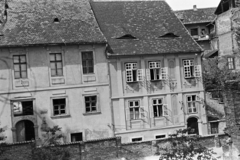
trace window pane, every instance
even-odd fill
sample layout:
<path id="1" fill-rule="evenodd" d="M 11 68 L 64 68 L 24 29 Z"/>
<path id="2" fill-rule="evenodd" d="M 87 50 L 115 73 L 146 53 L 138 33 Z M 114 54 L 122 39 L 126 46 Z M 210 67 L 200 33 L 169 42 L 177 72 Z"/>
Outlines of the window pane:
<path id="1" fill-rule="evenodd" d="M 135 101 L 135 106 L 139 106 L 139 105 L 138 101 Z"/>
<path id="2" fill-rule="evenodd" d="M 133 102 L 132 101 L 128 103 L 130 104 L 128 105 L 133 106 Z"/>
<path id="3" fill-rule="evenodd" d="M 96 111 L 96 107 L 92 107 L 92 111 Z"/>
<path id="4" fill-rule="evenodd" d="M 90 112 L 90 108 L 87 107 L 86 110 L 86 112 Z"/>
<path id="5" fill-rule="evenodd" d="M 57 69 L 57 74 L 58 76 L 62 76 L 63 74 L 63 70 L 61 69 Z"/>
<path id="6" fill-rule="evenodd" d="M 87 68 L 85 67 L 83 67 L 83 72 L 84 74 L 87 73 Z"/>
<path id="7" fill-rule="evenodd" d="M 22 73 L 21 71 L 22 77 L 20 78 L 27 78 L 27 73 L 28 72 L 24 71 Z"/>
<path id="8" fill-rule="evenodd" d="M 57 111 L 58 110 L 54 111 L 54 115 L 58 115 L 60 113 Z"/>
<path id="9" fill-rule="evenodd" d="M 50 65 L 51 69 L 55 69 L 56 67 L 55 68 L 55 63 L 51 62 Z"/>
<path id="10" fill-rule="evenodd" d="M 58 54 L 56 54 L 56 59 L 57 61 L 61 61 L 62 59 L 62 57 L 60 53 Z"/>
<path id="11" fill-rule="evenodd" d="M 19 65 L 14 65 L 14 71 L 20 71 L 20 69 Z"/>
<path id="12" fill-rule="evenodd" d="M 85 60 L 87 59 L 87 53 L 86 52 L 82 52 L 82 59 Z"/>
<path id="13" fill-rule="evenodd" d="M 51 69 L 51 76 L 56 76 L 56 70 L 55 69 Z"/>
<path id="14" fill-rule="evenodd" d="M 93 67 L 89 67 L 89 73 L 94 73 L 94 68 Z"/>
<path id="15" fill-rule="evenodd" d="M 15 63 L 19 63 L 19 56 L 13 56 L 13 62 Z"/>
<path id="16" fill-rule="evenodd" d="M 61 110 L 61 114 L 65 114 L 65 110 Z"/>
<path id="17" fill-rule="evenodd" d="M 57 62 L 57 68 L 62 68 L 62 62 Z"/>
<path id="18" fill-rule="evenodd" d="M 21 70 L 24 71 L 28 70 L 27 69 L 26 64 L 22 64 L 21 66 Z"/>
<path id="19" fill-rule="evenodd" d="M 26 61 L 26 57 L 27 56 L 24 55 L 20 56 L 20 61 L 21 63 L 25 63 Z"/>
<path id="20" fill-rule="evenodd" d="M 54 54 L 50 54 L 50 61 L 55 61 L 55 55 Z"/>
<path id="21" fill-rule="evenodd" d="M 20 78 L 20 72 L 14 72 L 14 75 L 16 79 L 19 78 Z"/>

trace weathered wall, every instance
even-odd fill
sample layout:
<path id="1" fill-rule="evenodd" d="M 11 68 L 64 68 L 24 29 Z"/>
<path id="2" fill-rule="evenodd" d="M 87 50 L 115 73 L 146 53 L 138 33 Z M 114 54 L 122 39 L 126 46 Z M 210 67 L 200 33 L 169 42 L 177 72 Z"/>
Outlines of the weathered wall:
<path id="1" fill-rule="evenodd" d="M 70 159 L 73 160 L 121 160 L 122 158 L 129 159 L 145 160 L 148 157 L 153 156 L 157 157 L 156 154 L 160 152 L 159 147 L 162 147 L 168 143 L 167 139 L 161 140 L 152 141 L 148 141 L 136 143 L 132 143 L 122 144 L 120 137 L 115 137 L 117 138 L 112 138 L 97 140 L 82 142 L 70 144 L 65 144 L 60 146 L 70 150 Z M 32 160 L 31 156 L 35 153 L 32 152 L 34 145 L 31 143 L 24 143 L 20 144 L 7 145 L 5 152 L 1 155 L 0 160 L 4 160 L 8 159 L 11 160 L 15 160 L 15 158 L 19 160 Z M 201 140 L 202 145 L 211 148 L 215 147 L 218 148 L 225 144 L 225 140 L 226 136 L 221 134 L 217 139 L 213 136 L 203 137 Z"/>

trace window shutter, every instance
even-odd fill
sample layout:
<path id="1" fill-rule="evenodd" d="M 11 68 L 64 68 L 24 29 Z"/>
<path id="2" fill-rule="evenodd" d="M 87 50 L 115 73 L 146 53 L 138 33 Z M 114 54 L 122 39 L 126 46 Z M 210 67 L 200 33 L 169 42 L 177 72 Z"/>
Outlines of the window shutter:
<path id="1" fill-rule="evenodd" d="M 161 70 L 160 79 L 165 80 L 167 79 L 167 69 L 165 68 L 161 68 Z"/>
<path id="2" fill-rule="evenodd" d="M 194 77 L 201 77 L 201 65 L 195 65 L 194 68 Z"/>
<path id="3" fill-rule="evenodd" d="M 23 112 L 22 103 L 20 102 L 13 102 L 13 111 L 14 115 L 22 114 Z"/>
<path id="4" fill-rule="evenodd" d="M 144 71 L 143 69 L 138 69 L 137 72 L 137 81 L 143 81 L 143 77 Z"/>
<path id="5" fill-rule="evenodd" d="M 151 80 L 150 75 L 150 69 L 146 69 L 146 77 L 147 81 L 150 81 Z"/>
<path id="6" fill-rule="evenodd" d="M 169 116 L 167 104 L 163 104 L 163 116 Z"/>
<path id="7" fill-rule="evenodd" d="M 145 119 L 146 115 L 145 117 L 144 106 L 141 106 L 140 109 L 140 117 L 141 119 Z"/>
<path id="8" fill-rule="evenodd" d="M 130 114 L 130 111 L 128 106 L 126 106 L 125 109 L 126 125 L 127 130 L 128 129 L 131 128 Z"/>

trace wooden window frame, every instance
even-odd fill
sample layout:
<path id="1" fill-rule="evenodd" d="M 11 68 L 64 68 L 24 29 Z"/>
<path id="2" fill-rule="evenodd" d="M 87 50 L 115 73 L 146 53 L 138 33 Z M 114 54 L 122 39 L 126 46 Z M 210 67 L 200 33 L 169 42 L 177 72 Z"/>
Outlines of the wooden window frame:
<path id="1" fill-rule="evenodd" d="M 94 74 L 94 52 L 92 51 L 83 51 L 81 52 L 82 60 L 82 70 L 83 74 Z M 89 55 L 87 55 L 85 58 L 84 54 L 92 54 L 91 55 L 89 59 Z M 85 63 L 86 65 L 86 66 L 84 65 Z"/>
<path id="2" fill-rule="evenodd" d="M 27 65 L 27 56 L 25 55 L 13 55 L 13 65 L 14 75 L 14 79 L 26 79 L 28 78 Z M 16 71 L 15 65 L 16 66 L 19 68 L 19 71 Z M 25 61 L 22 62 L 21 56 L 22 57 L 24 57 Z M 16 76 L 16 72 L 19 72 L 19 76 Z M 25 71 L 25 76 L 23 76 L 23 74 Z M 18 60 L 18 62 L 15 62 L 15 60 Z M 25 70 L 23 69 L 25 66 Z M 16 58 L 18 59 L 15 59 Z"/>
<path id="3" fill-rule="evenodd" d="M 86 114 L 96 113 L 99 112 L 98 102 L 98 98 L 100 98 L 96 95 L 85 95 L 84 97 L 85 111 Z M 90 111 L 87 111 L 87 103 L 89 103 L 89 105 Z M 89 101 L 86 101 L 86 98 L 89 98 Z M 92 106 L 92 103 L 95 103 L 95 106 Z M 93 107 L 97 108 L 93 111 L 92 107 L 93 109 Z M 92 98 L 95 97 L 95 99 L 93 102 Z"/>
<path id="4" fill-rule="evenodd" d="M 140 106 L 140 100 L 129 100 L 128 102 L 129 112 L 130 120 L 139 120 L 141 119 L 141 115 L 140 111 L 141 113 Z M 138 104 L 139 105 L 136 105 L 136 101 Z"/>
<path id="5" fill-rule="evenodd" d="M 63 68 L 63 57 L 62 53 L 49 53 L 50 59 L 50 65 L 51 73 L 51 77 L 62 77 L 63 75 L 63 71 L 64 73 Z M 57 59 L 57 55 L 60 55 L 61 58 L 59 59 L 61 60 Z M 52 55 L 54 57 L 52 61 L 51 59 Z M 61 65 L 59 68 L 58 64 L 62 64 Z M 58 70 L 62 70 L 61 71 L 59 74 Z M 53 65 L 55 67 L 52 67 L 52 63 Z M 52 73 L 55 72 L 55 74 Z"/>
<path id="6" fill-rule="evenodd" d="M 194 114 L 198 113 L 198 107 L 197 103 L 198 103 L 197 99 L 197 95 L 187 95 L 186 98 L 187 109 L 189 114 Z M 193 97 L 195 97 L 195 100 L 193 100 Z M 188 99 L 189 97 L 190 99 L 191 100 Z"/>

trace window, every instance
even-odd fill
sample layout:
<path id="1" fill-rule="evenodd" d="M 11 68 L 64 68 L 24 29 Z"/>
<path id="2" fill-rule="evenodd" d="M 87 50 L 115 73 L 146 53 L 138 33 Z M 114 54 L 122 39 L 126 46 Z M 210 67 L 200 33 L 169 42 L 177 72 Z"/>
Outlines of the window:
<path id="1" fill-rule="evenodd" d="M 62 54 L 60 53 L 50 53 L 50 61 L 51 71 L 51 75 L 52 77 L 59 76 L 63 76 L 63 67 L 62 58 Z"/>
<path id="2" fill-rule="evenodd" d="M 143 81 L 143 75 L 144 77 L 143 73 L 144 73 L 142 69 L 137 69 L 137 63 L 127 63 L 125 64 L 126 78 L 126 82 L 132 82 Z"/>
<path id="3" fill-rule="evenodd" d="M 194 28 L 190 29 L 190 34 L 193 36 L 198 35 L 198 28 Z"/>
<path id="4" fill-rule="evenodd" d="M 81 132 L 79 133 L 72 133 L 71 136 L 71 142 L 83 141 L 83 137 Z"/>
<path id="5" fill-rule="evenodd" d="M 142 137 L 137 137 L 139 138 L 132 138 L 132 142 L 138 142 L 142 141 Z"/>
<path id="6" fill-rule="evenodd" d="M 210 122 L 211 134 L 218 134 L 218 127 L 219 123 L 217 122 Z"/>
<path id="7" fill-rule="evenodd" d="M 228 58 L 227 59 L 228 64 L 227 62 L 228 65 L 228 69 L 232 70 L 236 68 L 235 67 L 234 58 L 230 57 Z"/>
<path id="8" fill-rule="evenodd" d="M 140 104 L 138 103 L 141 103 L 137 100 L 133 101 L 129 101 L 129 105 L 130 115 L 130 120 L 133 120 L 140 119 Z"/>
<path id="9" fill-rule="evenodd" d="M 185 59 L 187 60 L 183 60 L 184 76 L 186 78 L 201 77 L 201 65 L 194 65 L 193 60 L 194 59 Z"/>
<path id="10" fill-rule="evenodd" d="M 93 56 L 93 52 L 91 51 L 84 51 L 86 52 L 82 52 L 82 60 L 83 74 L 89 74 L 94 73 L 94 69 Z"/>
<path id="11" fill-rule="evenodd" d="M 160 66 L 160 62 L 149 62 L 150 75 L 150 79 L 153 80 L 160 80 L 160 74 L 161 76 L 160 69 L 161 69 Z"/>
<path id="12" fill-rule="evenodd" d="M 163 104 L 163 99 L 159 98 L 160 99 L 154 99 L 152 100 L 153 108 L 153 113 L 154 117 L 157 117 L 168 116 L 168 114 L 167 105 L 165 104 Z"/>
<path id="13" fill-rule="evenodd" d="M 17 102 L 13 102 L 13 113 L 14 117 L 18 116 L 33 115 L 33 101 L 19 101 Z"/>
<path id="14" fill-rule="evenodd" d="M 85 101 L 86 113 L 97 112 L 97 96 L 85 96 Z"/>
<path id="15" fill-rule="evenodd" d="M 26 78 L 27 78 L 27 66 L 26 55 L 15 55 L 13 56 L 14 70 L 14 75 L 15 79 Z"/>
<path id="16" fill-rule="evenodd" d="M 155 139 L 161 139 L 166 138 L 166 135 L 157 135 L 156 134 Z"/>
<path id="17" fill-rule="evenodd" d="M 189 95 L 191 96 L 187 96 L 187 101 L 188 113 L 197 113 L 197 109 L 196 104 L 197 103 L 196 99 L 196 95 Z"/>
<path id="18" fill-rule="evenodd" d="M 67 114 L 66 107 L 66 98 L 58 98 L 60 99 L 55 99 L 51 100 L 53 101 L 53 114 L 54 116 L 65 115 Z"/>

